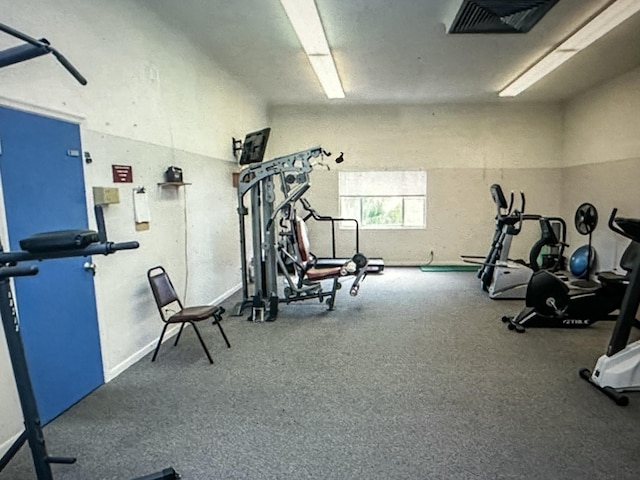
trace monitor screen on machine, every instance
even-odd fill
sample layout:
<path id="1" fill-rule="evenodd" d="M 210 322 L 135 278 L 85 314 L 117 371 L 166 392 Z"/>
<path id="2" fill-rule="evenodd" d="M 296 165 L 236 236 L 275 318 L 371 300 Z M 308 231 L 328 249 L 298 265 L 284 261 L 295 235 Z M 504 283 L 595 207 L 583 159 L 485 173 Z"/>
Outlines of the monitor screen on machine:
<path id="1" fill-rule="evenodd" d="M 265 128 L 265 129 L 247 134 L 244 141 L 241 156 L 239 162 L 240 165 L 244 165 L 262 162 L 265 154 L 266 147 L 270 132 L 270 128 Z"/>

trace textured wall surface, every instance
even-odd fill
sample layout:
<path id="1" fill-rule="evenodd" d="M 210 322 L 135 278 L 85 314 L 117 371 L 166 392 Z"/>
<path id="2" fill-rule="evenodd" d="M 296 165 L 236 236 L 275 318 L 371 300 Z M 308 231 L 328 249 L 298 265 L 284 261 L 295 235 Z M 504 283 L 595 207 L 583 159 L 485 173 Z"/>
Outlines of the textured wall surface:
<path id="1" fill-rule="evenodd" d="M 562 110 L 557 106 L 544 104 L 521 106 L 462 105 L 425 107 L 391 106 L 325 109 L 282 107 L 270 110 L 272 136 L 269 151 L 276 155 L 320 144 L 336 155 L 343 150 L 345 161 L 338 165 L 328 158 L 331 171 L 317 169 L 312 175 L 312 186 L 307 196 L 322 214 L 339 215 L 338 170 L 366 171 L 371 170 L 426 170 L 428 179 L 427 227 L 423 230 L 364 230 L 361 237 L 361 251 L 371 256 L 381 256 L 391 264 L 419 264 L 428 261 L 433 250 L 435 262 L 459 262 L 459 254 L 487 254 L 493 231 L 495 208 L 490 198 L 489 185 L 500 182 L 506 192 L 524 190 L 527 199 L 526 212 L 559 215 L 560 170 L 562 139 Z M 521 235 L 512 245 L 515 257 L 525 257 L 539 230 L 536 224 L 527 224 Z M 310 228 L 311 241 L 317 253 L 330 252 L 330 237 L 326 229 Z M 351 238 L 349 232 L 342 232 L 344 237 Z"/>
<path id="2" fill-rule="evenodd" d="M 615 267 L 628 241 L 610 231 L 606 224 L 612 208 L 617 207 L 621 216 L 640 218 L 640 191 L 637 186 L 640 175 L 640 69 L 637 69 L 609 83 L 576 98 L 565 107 L 565 135 L 563 149 L 563 171 L 561 203 L 565 217 L 571 220 L 578 205 L 585 201 L 595 205 L 599 212 L 600 222 L 593 236 L 601 270 Z M 569 240 L 573 248 L 587 243 L 587 237 L 580 237 L 572 228 Z"/>
<path id="3" fill-rule="evenodd" d="M 119 187 L 121 203 L 107 207 L 105 215 L 110 239 L 115 241 L 138 240 L 142 246 L 135 252 L 124 252 L 105 258 L 94 258 L 98 267 L 95 282 L 105 379 L 109 380 L 149 350 L 160 333 L 161 324 L 144 275 L 150 266 L 165 264 L 181 293 L 187 292 L 187 301 L 209 303 L 237 288 L 240 278 L 236 198 L 230 175 L 237 167 L 231 151 L 231 139 L 266 125 L 266 105 L 189 42 L 158 19 L 139 2 L 80 0 L 1 2 L 3 22 L 37 38 L 46 37 L 89 80 L 86 86 L 79 85 L 51 55 L 1 69 L 1 104 L 81 122 L 83 148 L 91 153 L 94 162 L 85 166 L 88 207 L 92 207 L 91 187 Z M 3 332 L 0 336 L 0 452 L 20 430 L 22 423 Z M 152 217 L 149 231 L 136 231 L 133 214 L 133 188 L 146 187 Z M 159 188 L 168 165 L 183 167 L 185 180 L 193 185 L 179 188 Z M 134 184 L 112 184 L 111 164 L 132 165 Z M 4 35 L 0 36 L 0 49 L 18 44 L 16 40 Z"/>
<path id="4" fill-rule="evenodd" d="M 640 158 L 640 124 L 639 120 L 640 104 L 640 69 L 637 69 L 609 83 L 575 98 L 566 106 L 565 117 L 565 132 L 563 154 L 563 165 L 570 166 Z"/>

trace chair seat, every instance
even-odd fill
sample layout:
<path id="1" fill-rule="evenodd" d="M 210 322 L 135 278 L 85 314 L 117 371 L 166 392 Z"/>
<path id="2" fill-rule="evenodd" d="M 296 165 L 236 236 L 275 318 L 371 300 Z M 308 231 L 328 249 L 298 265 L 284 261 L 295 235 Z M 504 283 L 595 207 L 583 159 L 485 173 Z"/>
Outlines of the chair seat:
<path id="1" fill-rule="evenodd" d="M 187 321 L 195 321 L 204 320 L 217 314 L 219 315 L 225 312 L 223 307 L 212 305 L 210 306 L 199 306 L 187 307 L 176 313 L 167 319 L 167 322 L 174 323 L 181 323 Z"/>

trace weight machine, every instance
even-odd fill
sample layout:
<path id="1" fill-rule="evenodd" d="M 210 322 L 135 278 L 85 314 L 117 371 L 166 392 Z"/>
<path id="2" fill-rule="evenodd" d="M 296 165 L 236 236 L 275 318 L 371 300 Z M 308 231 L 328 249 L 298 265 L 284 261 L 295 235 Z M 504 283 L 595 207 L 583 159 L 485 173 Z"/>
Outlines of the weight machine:
<path id="1" fill-rule="evenodd" d="M 312 159 L 320 159 L 324 155 L 330 155 L 319 146 L 264 162 L 248 164 L 238 175 L 238 202 L 243 300 L 236 305 L 235 316 L 241 315 L 244 308 L 250 306 L 252 310 L 249 319 L 253 321 L 272 321 L 276 319 L 280 301 L 287 303 L 310 299 L 326 300 L 329 308 L 333 308 L 336 292 L 340 288 L 339 277 L 356 275 L 350 292 L 355 297 L 365 276 L 368 260 L 361 254 L 356 254 L 347 267 L 315 276 L 311 270 L 312 264 L 302 265 L 296 251 L 293 255 L 289 251 L 290 241 L 296 243 L 302 238 L 293 233 L 295 228 L 284 224 L 288 221 L 295 222 L 295 205 L 310 187 L 309 175 L 313 169 Z M 251 214 L 251 225 L 254 272 L 252 276 L 247 260 L 246 216 Z M 298 265 L 296 282 L 282 259 L 288 255 L 289 260 Z M 280 299 L 278 291 L 278 271 L 284 276 L 288 285 L 284 290 L 284 296 Z M 331 291 L 323 290 L 321 280 L 334 279 Z M 276 204 L 276 185 L 278 181 L 283 199 Z M 245 196 L 250 196 L 250 209 L 244 204 Z M 252 277 L 254 281 L 253 293 L 248 292 Z M 278 227 L 284 227 L 286 232 L 276 232 Z"/>

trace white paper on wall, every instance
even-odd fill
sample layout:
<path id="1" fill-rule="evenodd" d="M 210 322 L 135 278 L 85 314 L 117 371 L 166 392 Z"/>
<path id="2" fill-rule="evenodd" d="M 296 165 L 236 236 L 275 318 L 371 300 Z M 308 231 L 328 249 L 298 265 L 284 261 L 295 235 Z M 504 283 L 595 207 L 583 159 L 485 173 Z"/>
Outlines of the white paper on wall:
<path id="1" fill-rule="evenodd" d="M 135 222 L 138 223 L 146 223 L 150 222 L 150 212 L 148 199 L 148 195 L 143 187 L 138 189 L 134 189 L 133 193 Z"/>

